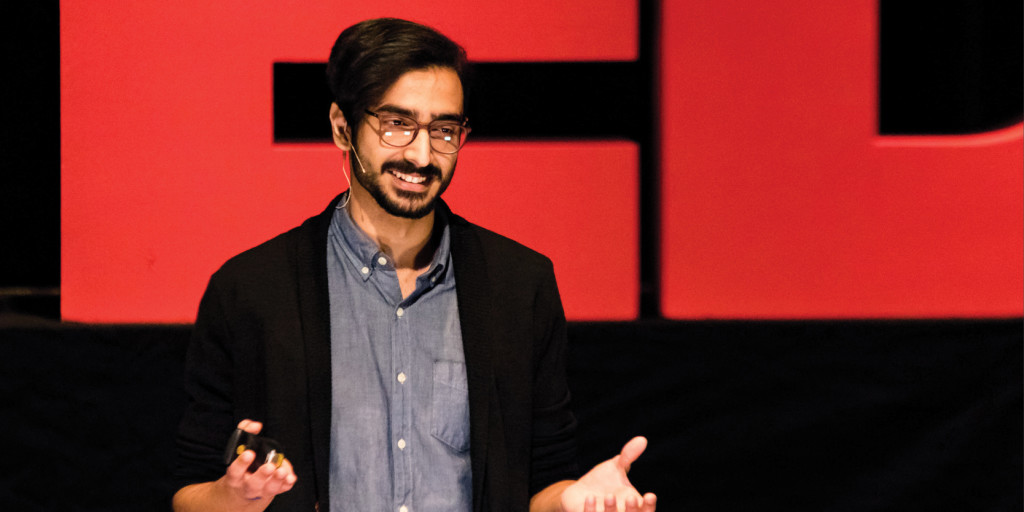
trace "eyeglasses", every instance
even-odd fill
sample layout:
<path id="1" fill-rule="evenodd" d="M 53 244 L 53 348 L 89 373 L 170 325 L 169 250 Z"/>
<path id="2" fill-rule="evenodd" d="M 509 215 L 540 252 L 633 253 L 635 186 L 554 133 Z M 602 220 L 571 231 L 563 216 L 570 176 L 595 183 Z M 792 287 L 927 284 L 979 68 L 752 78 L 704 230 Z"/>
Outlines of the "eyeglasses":
<path id="1" fill-rule="evenodd" d="M 405 147 L 412 143 L 421 129 L 426 128 L 428 133 L 431 147 L 434 151 L 445 154 L 452 154 L 457 153 L 465 141 L 470 129 L 467 118 L 461 121 L 447 120 L 435 120 L 425 125 L 419 123 L 410 117 L 389 112 L 374 112 L 366 110 L 367 114 L 378 119 L 379 123 L 378 132 L 382 143 L 392 147 Z"/>

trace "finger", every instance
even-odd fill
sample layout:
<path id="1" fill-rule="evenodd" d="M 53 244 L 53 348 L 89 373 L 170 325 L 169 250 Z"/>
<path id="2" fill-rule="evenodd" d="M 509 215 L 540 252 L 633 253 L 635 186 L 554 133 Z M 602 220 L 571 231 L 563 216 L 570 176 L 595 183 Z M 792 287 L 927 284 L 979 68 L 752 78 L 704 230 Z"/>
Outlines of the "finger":
<path id="1" fill-rule="evenodd" d="M 292 489 L 297 480 L 297 476 L 293 474 L 289 474 L 286 478 L 285 482 L 282 488 L 281 492 L 285 492 Z"/>
<path id="2" fill-rule="evenodd" d="M 617 511 L 616 497 L 612 494 L 605 495 L 604 504 L 604 512 L 610 512 Z"/>
<path id="3" fill-rule="evenodd" d="M 232 487 L 237 488 L 241 487 L 248 468 L 255 459 L 256 455 L 252 450 L 246 450 L 233 461 L 228 467 L 225 474 L 227 483 Z"/>
<path id="4" fill-rule="evenodd" d="M 281 465 L 279 469 L 283 470 L 287 473 L 294 475 L 294 469 L 288 458 L 284 458 Z"/>
<path id="5" fill-rule="evenodd" d="M 640 510 L 640 506 L 642 506 L 642 498 L 638 497 L 631 496 L 624 499 L 624 512 L 637 512 Z"/>
<path id="6" fill-rule="evenodd" d="M 257 434 L 261 431 L 262 427 L 262 423 L 260 422 L 247 419 L 243 419 L 238 425 L 237 428 L 253 434 Z"/>
<path id="7" fill-rule="evenodd" d="M 273 464 L 265 463 L 257 469 L 256 473 L 251 473 L 246 477 L 244 477 L 244 496 L 248 499 L 254 499 L 261 496 L 271 494 L 265 490 L 272 479 L 276 470 Z"/>
<path id="8" fill-rule="evenodd" d="M 276 469 L 264 488 L 265 493 L 275 495 L 285 492 L 291 489 L 297 479 L 290 464 L 286 460 L 282 466 Z"/>
<path id="9" fill-rule="evenodd" d="M 632 463 L 643 453 L 647 446 L 647 439 L 641 436 L 635 437 L 625 444 L 616 463 L 623 470 L 628 471 Z"/>
<path id="10" fill-rule="evenodd" d="M 295 483 L 295 475 L 290 473 L 284 466 L 275 470 L 263 486 L 262 493 L 264 495 L 274 496 L 282 494 L 292 487 L 292 484 Z"/>
<path id="11" fill-rule="evenodd" d="M 644 494 L 642 512 L 655 512 L 657 502 L 657 498 L 655 494 L 651 493 Z"/>
<path id="12" fill-rule="evenodd" d="M 597 501 L 595 496 L 589 496 L 585 499 L 583 512 L 597 512 L 596 507 L 596 503 Z"/>

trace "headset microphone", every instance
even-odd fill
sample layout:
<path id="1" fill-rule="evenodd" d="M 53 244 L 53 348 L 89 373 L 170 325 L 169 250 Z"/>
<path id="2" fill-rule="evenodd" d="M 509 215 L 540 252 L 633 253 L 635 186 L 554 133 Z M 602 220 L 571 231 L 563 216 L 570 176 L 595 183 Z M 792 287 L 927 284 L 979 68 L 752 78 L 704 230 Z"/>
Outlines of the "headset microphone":
<path id="1" fill-rule="evenodd" d="M 343 159 L 343 174 L 348 184 L 349 189 L 344 202 L 335 207 L 338 209 L 344 209 L 347 205 L 351 197 L 352 191 L 351 192 L 352 183 L 347 171 L 345 163 L 345 160 L 348 160 L 347 157 Z M 349 142 L 350 150 L 355 157 L 362 173 L 366 173 L 365 169 L 356 151 L 353 143 L 346 133 L 345 135 Z"/>
<path id="2" fill-rule="evenodd" d="M 351 146 L 351 150 L 356 159 L 358 164 L 359 164 L 361 172 L 364 174 L 366 173 L 365 169 L 359 157 L 357 152 L 355 151 L 354 144 L 350 144 Z"/>
<path id="3" fill-rule="evenodd" d="M 347 127 L 345 127 L 344 132 L 340 134 L 343 135 L 349 144 L 351 150 L 356 159 L 362 173 L 366 173 L 365 169 L 355 149 L 355 145 L 351 138 Z M 340 130 L 340 127 L 335 126 Z"/>

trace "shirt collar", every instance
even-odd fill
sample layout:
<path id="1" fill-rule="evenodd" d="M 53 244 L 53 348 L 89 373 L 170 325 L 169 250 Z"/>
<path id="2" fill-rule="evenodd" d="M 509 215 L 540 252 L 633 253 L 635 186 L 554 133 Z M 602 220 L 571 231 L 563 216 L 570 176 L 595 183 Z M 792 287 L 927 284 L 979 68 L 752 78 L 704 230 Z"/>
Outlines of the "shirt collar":
<path id="1" fill-rule="evenodd" d="M 331 233 L 338 238 L 348 261 L 365 282 L 377 270 L 394 271 L 394 261 L 381 251 L 375 242 L 354 223 L 346 208 L 337 208 L 334 213 L 330 228 Z M 428 269 L 419 279 L 429 279 L 431 284 L 439 282 L 444 276 L 450 262 L 450 235 L 448 215 L 445 208 L 435 207 L 434 230 L 441 230 L 439 243 Z"/>

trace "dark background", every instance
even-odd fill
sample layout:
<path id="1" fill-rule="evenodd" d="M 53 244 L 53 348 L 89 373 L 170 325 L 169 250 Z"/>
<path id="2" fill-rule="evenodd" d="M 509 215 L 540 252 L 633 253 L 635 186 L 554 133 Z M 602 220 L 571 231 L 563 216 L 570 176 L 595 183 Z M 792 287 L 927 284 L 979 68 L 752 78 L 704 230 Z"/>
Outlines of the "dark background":
<path id="1" fill-rule="evenodd" d="M 582 425 L 581 457 L 586 465 L 610 456 L 632 434 L 648 435 L 651 449 L 633 468 L 636 485 L 659 493 L 663 510 L 1022 510 L 1022 319 L 869 320 L 670 322 L 659 319 L 657 271 L 644 270 L 640 321 L 621 323 L 573 323 L 570 376 Z M 59 15 L 57 2 L 6 4 L 2 9 L 4 47 L 2 181 L 0 193 L 0 418 L 9 452 L 7 470 L 0 473 L 0 508 L 16 510 L 165 510 L 175 425 L 183 403 L 180 375 L 189 326 L 95 326 L 58 323 L 60 274 L 60 120 L 64 115 L 69 129 L 89 130 L 90 120 L 74 118 L 74 105 L 59 105 Z M 1022 118 L 1022 3 L 1009 1 L 927 3 L 882 1 L 881 10 L 879 112 L 881 134 L 972 133 L 1010 125 Z M 641 2 L 641 59 L 626 63 L 484 64 L 477 80 L 496 99 L 530 88 L 523 80 L 544 66 L 554 107 L 520 111 L 485 102 L 471 105 L 494 123 L 473 133 L 490 138 L 596 137 L 613 128 L 642 144 L 641 268 L 657 269 L 657 165 L 653 123 L 610 125 L 583 118 L 572 133 L 537 132 L 535 125 L 556 125 L 558 110 L 588 116 L 588 96 L 631 95 L 622 107 L 654 113 L 655 2 Z M 620 77 L 577 95 L 558 95 L 589 73 Z M 303 138 L 281 127 L 280 138 Z"/>
<path id="2" fill-rule="evenodd" d="M 1020 511 L 1022 506 L 1022 361 L 1020 320 L 965 320 L 951 321 L 677 322 L 571 323 L 569 375 L 580 425 L 581 462 L 588 466 L 615 454 L 632 435 L 648 436 L 649 449 L 634 465 L 630 476 L 638 488 L 658 493 L 660 511 Z M 0 478 L 0 508 L 7 510 L 166 510 L 172 493 L 173 438 L 185 399 L 180 380 L 190 326 L 79 326 L 0 314 L 0 397 L 8 463 Z"/>

